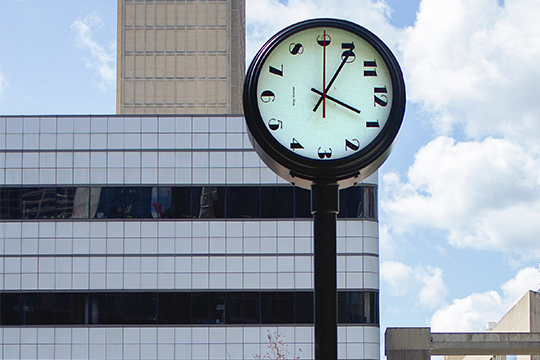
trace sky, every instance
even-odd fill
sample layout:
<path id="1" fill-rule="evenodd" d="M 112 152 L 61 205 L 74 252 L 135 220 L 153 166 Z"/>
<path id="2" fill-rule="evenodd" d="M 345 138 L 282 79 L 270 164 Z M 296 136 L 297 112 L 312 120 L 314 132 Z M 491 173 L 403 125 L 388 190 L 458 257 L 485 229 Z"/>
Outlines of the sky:
<path id="1" fill-rule="evenodd" d="M 396 147 L 379 172 L 380 261 L 381 265 L 381 331 L 390 326 L 430 326 L 433 331 L 484 331 L 487 322 L 497 322 L 526 291 L 540 289 L 540 140 L 540 36 L 538 0 L 246 0 L 246 60 L 248 64 L 260 46 L 283 27 L 308 18 L 333 17 L 351 20 L 373 31 L 392 49 L 402 67 L 407 90 L 407 109 Z M 116 78 L 116 0 L 0 0 L 0 115 L 55 114 L 115 114 Z"/>

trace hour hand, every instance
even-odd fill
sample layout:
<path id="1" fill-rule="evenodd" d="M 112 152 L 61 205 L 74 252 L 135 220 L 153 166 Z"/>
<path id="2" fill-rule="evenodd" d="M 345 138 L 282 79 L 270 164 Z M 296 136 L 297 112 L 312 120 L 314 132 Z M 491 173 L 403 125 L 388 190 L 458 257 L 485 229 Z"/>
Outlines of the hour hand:
<path id="1" fill-rule="evenodd" d="M 354 112 L 358 114 L 360 114 L 361 111 L 337 99 L 327 94 L 325 94 L 325 96 L 327 99 L 332 101 Z M 322 92 L 314 88 L 311 88 L 311 91 L 317 94 L 322 96 L 323 94 Z M 317 109 L 312 110 L 315 112 L 316 110 Z"/>

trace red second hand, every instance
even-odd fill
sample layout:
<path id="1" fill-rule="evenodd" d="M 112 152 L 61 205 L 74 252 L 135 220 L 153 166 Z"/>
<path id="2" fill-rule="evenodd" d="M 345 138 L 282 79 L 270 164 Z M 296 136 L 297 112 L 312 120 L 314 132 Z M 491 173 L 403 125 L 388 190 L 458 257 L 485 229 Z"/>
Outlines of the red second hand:
<path id="1" fill-rule="evenodd" d="M 324 31 L 323 34 L 323 96 L 323 109 L 322 114 L 323 112 L 323 118 L 325 118 L 325 109 L 326 89 L 325 72 L 326 52 L 326 31 Z"/>

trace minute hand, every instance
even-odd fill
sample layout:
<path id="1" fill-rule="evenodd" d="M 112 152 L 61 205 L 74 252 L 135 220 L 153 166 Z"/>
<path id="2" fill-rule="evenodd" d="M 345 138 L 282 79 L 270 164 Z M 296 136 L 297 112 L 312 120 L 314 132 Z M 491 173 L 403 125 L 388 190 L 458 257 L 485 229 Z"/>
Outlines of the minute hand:
<path id="1" fill-rule="evenodd" d="M 327 99 L 332 101 L 354 112 L 360 115 L 361 111 L 339 100 L 329 95 L 325 95 Z M 322 92 L 314 88 L 311 88 L 311 91 L 317 94 L 322 95 Z"/>
<path id="2" fill-rule="evenodd" d="M 325 94 L 327 94 L 333 83 L 337 77 L 350 56 L 352 51 L 347 51 L 341 63 L 330 81 L 327 86 L 325 90 Z M 321 96 L 318 101 L 313 110 L 315 113 L 323 100 L 323 96 Z"/>

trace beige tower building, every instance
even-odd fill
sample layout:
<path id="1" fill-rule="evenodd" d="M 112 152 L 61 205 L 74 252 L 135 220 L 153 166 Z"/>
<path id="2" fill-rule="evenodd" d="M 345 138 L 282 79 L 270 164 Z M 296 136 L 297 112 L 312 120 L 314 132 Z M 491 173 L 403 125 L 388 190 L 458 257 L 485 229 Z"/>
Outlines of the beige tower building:
<path id="1" fill-rule="evenodd" d="M 242 89 L 245 70 L 245 13 L 243 0 L 118 0 L 118 46 L 117 85 L 117 114 L 242 114 Z"/>

